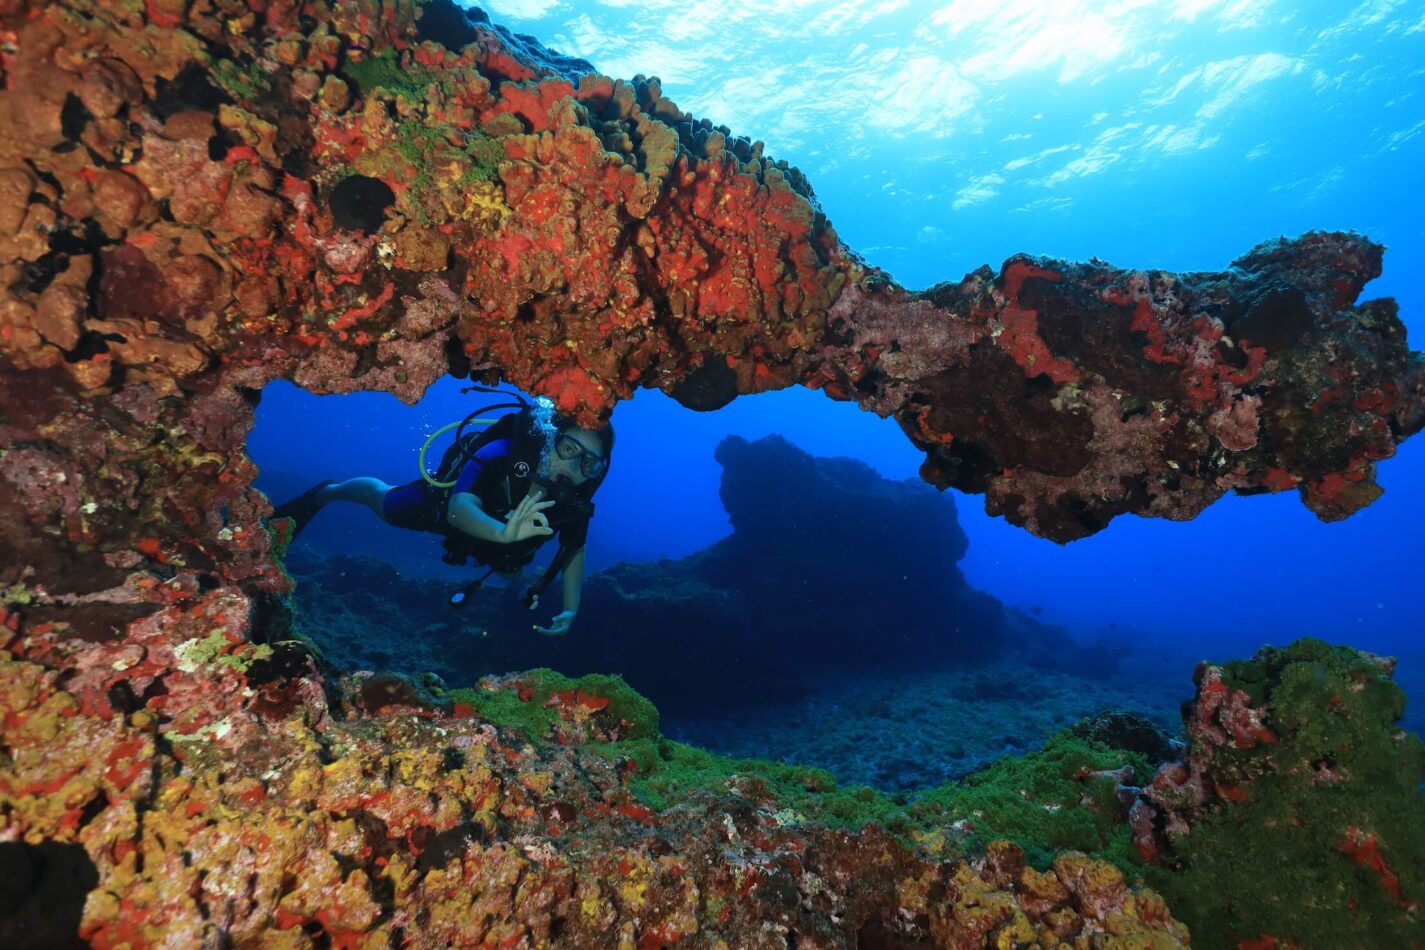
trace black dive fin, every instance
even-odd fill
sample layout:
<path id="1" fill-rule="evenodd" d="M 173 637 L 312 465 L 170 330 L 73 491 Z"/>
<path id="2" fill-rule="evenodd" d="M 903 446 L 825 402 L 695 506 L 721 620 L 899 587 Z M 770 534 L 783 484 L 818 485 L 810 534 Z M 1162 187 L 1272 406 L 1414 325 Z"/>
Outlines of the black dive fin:
<path id="1" fill-rule="evenodd" d="M 316 485 L 301 495 L 275 508 L 271 519 L 290 518 L 294 522 L 292 538 L 294 538 L 301 533 L 308 523 L 323 506 L 318 500 L 319 492 L 335 481 L 328 479 Z"/>

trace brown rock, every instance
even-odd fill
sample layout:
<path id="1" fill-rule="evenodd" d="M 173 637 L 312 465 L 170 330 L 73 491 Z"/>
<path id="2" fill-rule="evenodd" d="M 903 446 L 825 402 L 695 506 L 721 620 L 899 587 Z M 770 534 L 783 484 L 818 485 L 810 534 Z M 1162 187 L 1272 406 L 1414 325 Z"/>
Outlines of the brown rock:
<path id="1" fill-rule="evenodd" d="M 185 255 L 175 259 L 163 268 L 163 279 L 174 296 L 181 318 L 187 319 L 204 311 L 213 309 L 220 303 L 218 299 L 223 280 L 222 272 L 219 266 L 209 258 L 196 255 Z"/>
<path id="2" fill-rule="evenodd" d="M 450 243 L 444 235 L 437 231 L 416 227 L 406 227 L 393 238 L 397 267 L 419 271 L 443 271 L 447 268 Z"/>
<path id="3" fill-rule="evenodd" d="M 81 320 L 88 303 L 88 297 L 81 287 L 52 285 L 42 293 L 31 322 L 35 329 L 49 342 L 64 349 L 73 349 L 81 336 Z"/>
<path id="4" fill-rule="evenodd" d="M 173 114 L 164 122 L 163 133 L 166 137 L 177 141 L 188 140 L 200 140 L 205 143 L 213 135 L 215 128 L 215 115 L 199 110 L 185 110 Z"/>
<path id="5" fill-rule="evenodd" d="M 65 98 L 77 82 L 73 74 L 57 67 L 52 60 L 63 42 L 63 34 L 41 18 L 28 22 L 13 40 L 17 52 L 7 69 L 6 86 L 9 93 L 0 103 L 0 121 L 7 127 L 5 148 L 22 141 L 29 147 L 51 148 L 64 142 L 60 115 Z"/>
<path id="6" fill-rule="evenodd" d="M 349 106 L 351 99 L 350 89 L 342 79 L 333 75 L 328 75 L 323 82 L 318 98 L 321 107 L 333 113 L 339 113 Z"/>
<path id="7" fill-rule="evenodd" d="M 241 182 L 235 182 L 228 192 L 222 208 L 223 222 L 228 229 L 238 234 L 253 237 L 264 237 L 270 232 L 283 209 L 280 201 L 267 192 L 272 186 L 271 175 L 264 169 L 258 169 L 262 175 L 251 175 Z"/>
<path id="8" fill-rule="evenodd" d="M 307 69 L 299 69 L 293 72 L 292 92 L 298 98 L 304 100 L 310 100 L 316 97 L 321 87 L 321 79 L 317 73 Z"/>
<path id="9" fill-rule="evenodd" d="M 278 290 L 275 278 L 258 276 L 245 279 L 238 284 L 234 291 L 235 301 L 242 314 L 249 317 L 262 317 L 269 313 L 277 296 Z"/>
<path id="10" fill-rule="evenodd" d="M 232 167 L 219 162 L 206 162 L 194 168 L 194 175 L 176 180 L 174 191 L 170 198 L 170 211 L 177 222 L 185 224 L 208 225 L 221 209 L 225 195 L 230 194 Z"/>
<path id="11" fill-rule="evenodd" d="M 1068 889 L 1053 872 L 1039 872 L 1031 868 L 1024 868 L 1019 883 L 1019 898 L 1026 911 L 1033 916 L 1042 917 L 1058 906 L 1067 902 L 1071 896 Z"/>
<path id="12" fill-rule="evenodd" d="M 303 54 L 303 44 L 299 36 L 282 38 L 273 45 L 273 54 L 277 60 L 285 66 L 292 67 L 302 60 Z"/>
<path id="13" fill-rule="evenodd" d="M 135 337 L 125 343 L 111 342 L 109 347 L 121 362 L 129 366 L 141 366 L 156 363 L 164 375 L 169 373 L 177 377 L 189 376 L 203 369 L 208 364 L 208 356 L 199 344 L 153 337 Z"/>
<path id="14" fill-rule="evenodd" d="M 274 164 L 278 162 L 274 145 L 277 134 L 277 126 L 248 111 L 228 105 L 221 105 L 219 111 L 219 123 L 236 141 L 253 148 L 263 160 Z"/>
<path id="15" fill-rule="evenodd" d="M 1026 869 L 1026 860 L 1023 850 L 1009 841 L 998 840 L 990 843 L 986 849 L 982 874 L 985 880 L 998 889 L 1006 889 L 1012 886 Z"/>
<path id="16" fill-rule="evenodd" d="M 131 175 L 121 171 L 109 171 L 100 172 L 92 187 L 95 211 L 106 223 L 114 225 L 111 234 L 115 236 L 127 230 L 139 221 L 150 204 L 150 196 L 146 187 Z"/>
<path id="17" fill-rule="evenodd" d="M 118 59 L 106 58 L 90 61 L 82 70 L 82 81 L 77 94 L 93 117 L 105 119 L 114 117 L 124 105 L 136 106 L 143 101 L 143 88 L 140 79 L 128 65 Z"/>
<path id="18" fill-rule="evenodd" d="M 10 236 L 17 232 L 24 221 L 29 201 L 29 196 L 34 189 L 35 179 L 26 169 L 19 167 L 0 169 L 0 235 Z"/>
<path id="19" fill-rule="evenodd" d="M 136 315 L 146 317 L 156 315 L 165 303 L 160 272 L 138 247 L 131 245 L 120 245 L 102 251 L 102 265 L 96 307 L 98 316 L 105 320 L 120 319 Z"/>
<path id="20" fill-rule="evenodd" d="M 148 0 L 147 6 L 150 20 L 160 26 L 166 27 L 177 26 L 184 23 L 187 0 Z"/>
<path id="21" fill-rule="evenodd" d="M 107 384 L 113 373 L 114 363 L 111 353 L 99 353 L 90 359 L 73 362 L 63 362 L 63 366 L 83 389 L 88 390 L 100 389 Z"/>

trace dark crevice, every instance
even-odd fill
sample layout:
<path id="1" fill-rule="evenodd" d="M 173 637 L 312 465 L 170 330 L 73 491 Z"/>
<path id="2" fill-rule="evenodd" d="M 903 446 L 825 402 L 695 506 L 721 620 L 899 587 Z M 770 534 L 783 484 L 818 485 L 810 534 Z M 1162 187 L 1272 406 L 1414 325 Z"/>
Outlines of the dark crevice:
<path id="1" fill-rule="evenodd" d="M 45 841 L 35 845 L 18 842 L 0 842 L 0 946 L 10 947 L 79 948 L 86 946 L 77 934 L 87 894 L 99 884 L 98 872 L 82 845 Z"/>
<path id="2" fill-rule="evenodd" d="M 487 22 L 484 12 L 477 9 L 467 10 L 448 0 L 432 0 L 422 6 L 416 34 L 417 42 L 430 41 L 440 44 L 450 51 L 458 53 L 467 45 L 474 42 L 478 36 L 472 22 Z"/>
<path id="3" fill-rule="evenodd" d="M 166 120 L 171 116 L 183 111 L 194 110 L 216 113 L 221 105 L 232 104 L 231 98 L 209 80 L 209 72 L 194 62 L 186 67 L 172 80 L 158 78 L 155 85 L 156 93 L 151 108 L 160 120 Z"/>
<path id="4" fill-rule="evenodd" d="M 377 354 L 374 347 L 366 346 L 357 351 L 355 364 L 351 370 L 351 379 L 360 379 L 378 366 Z"/>
<path id="5" fill-rule="evenodd" d="M 26 262 L 21 269 L 19 279 L 12 283 L 10 288 L 13 292 L 36 295 L 44 291 L 58 275 L 66 272 L 70 267 L 69 257 L 89 255 L 114 242 L 106 238 L 98 222 L 93 219 L 86 219 L 82 224 L 82 232 L 76 233 L 76 222 L 70 222 L 56 227 L 50 234 L 48 240 L 49 251 L 34 261 Z M 95 280 L 91 277 L 88 289 L 92 292 L 95 287 Z"/>
<path id="6" fill-rule="evenodd" d="M 55 252 L 50 252 L 33 261 L 26 261 L 20 270 L 20 278 L 11 287 L 12 292 L 39 294 L 49 286 L 57 275 L 68 270 L 69 264 L 68 256 Z"/>
<path id="7" fill-rule="evenodd" d="M 125 715 L 135 712 L 143 706 L 142 702 L 134 692 L 129 680 L 120 680 L 112 685 L 107 692 L 107 697 L 109 704 L 115 711 Z"/>
<path id="8" fill-rule="evenodd" d="M 79 223 L 71 222 L 53 231 L 49 237 L 50 251 L 36 261 L 26 264 L 22 270 L 20 279 L 11 285 L 11 291 L 35 296 L 43 292 L 57 276 L 68 271 L 71 256 L 93 256 L 97 263 L 100 249 L 116 242 L 106 238 L 98 222 L 88 218 L 82 224 L 82 231 L 75 233 Z M 72 349 L 62 351 L 67 361 L 72 363 L 91 358 L 94 354 L 108 351 L 108 342 L 126 342 L 124 337 L 116 334 L 102 335 L 91 330 L 82 334 Z M 100 266 L 95 266 L 85 284 L 87 295 L 92 300 L 98 288 Z"/>
<path id="9" fill-rule="evenodd" d="M 207 144 L 209 158 L 213 161 L 222 161 L 233 146 L 239 144 L 232 136 L 228 129 L 220 126 L 214 135 L 210 137 Z"/>
<path id="10" fill-rule="evenodd" d="M 484 843 L 488 837 L 485 827 L 477 822 L 469 821 L 434 835 L 424 842 L 416 863 L 417 871 L 423 873 L 444 867 L 451 861 L 463 855 L 471 843 Z"/>
<path id="11" fill-rule="evenodd" d="M 125 343 L 127 339 L 119 334 L 104 334 L 91 330 L 86 330 L 80 337 L 74 348 L 62 351 L 67 362 L 74 363 L 88 360 L 101 353 L 109 352 L 108 342 Z"/>
<path id="12" fill-rule="evenodd" d="M 344 179 L 333 188 L 328 199 L 335 225 L 344 230 L 357 230 L 369 233 L 379 230 L 385 218 L 386 211 L 395 201 L 395 194 L 388 185 L 379 179 L 361 175 L 352 175 Z"/>
<path id="13" fill-rule="evenodd" d="M 714 411 L 727 405 L 738 395 L 737 374 L 728 364 L 726 358 L 716 353 L 710 353 L 705 356 L 703 364 L 683 378 L 668 394 L 685 408 L 703 412 Z"/>
<path id="14" fill-rule="evenodd" d="M 451 375 L 458 378 L 469 378 L 473 369 L 460 338 L 452 333 L 443 347 Z"/>
<path id="15" fill-rule="evenodd" d="M 302 925 L 301 929 L 312 941 L 314 946 L 323 950 L 330 947 L 332 943 L 331 937 L 319 921 L 311 921 Z"/>
<path id="16" fill-rule="evenodd" d="M 97 796 L 89 801 L 82 810 L 79 819 L 78 829 L 82 829 L 86 827 L 106 809 L 110 803 L 107 794 L 101 791 Z"/>
<path id="17" fill-rule="evenodd" d="M 302 147 L 296 147 L 288 150 L 282 157 L 281 164 L 283 171 L 296 178 L 305 179 L 310 175 L 310 166 L 309 149 Z"/>
<path id="18" fill-rule="evenodd" d="M 74 92 L 68 92 L 66 96 L 60 112 L 61 134 L 71 142 L 77 142 L 82 135 L 85 128 L 94 118 L 82 101 Z"/>

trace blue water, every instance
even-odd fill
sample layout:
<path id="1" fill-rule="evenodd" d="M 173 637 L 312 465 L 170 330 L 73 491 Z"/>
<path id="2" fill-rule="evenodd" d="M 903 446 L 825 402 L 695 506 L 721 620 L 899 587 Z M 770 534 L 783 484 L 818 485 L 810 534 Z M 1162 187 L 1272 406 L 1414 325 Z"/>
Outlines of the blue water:
<path id="1" fill-rule="evenodd" d="M 803 168 L 842 239 L 909 287 L 924 287 L 1020 252 L 1181 271 L 1220 269 L 1262 240 L 1318 228 L 1357 230 L 1388 246 L 1384 276 L 1367 287 L 1366 297 L 1395 296 L 1416 349 L 1425 335 L 1425 11 L 1422 2 L 1311 3 L 1193 0 L 1139 6 L 1088 2 L 1059 7 L 1017 2 L 791 4 L 777 13 L 765 4 L 502 0 L 485 5 L 494 19 L 619 77 L 656 73 L 679 105 L 767 143 L 768 153 Z M 979 497 L 955 498 L 971 545 L 962 567 L 972 585 L 1089 640 L 1105 639 L 1183 666 L 1184 683 L 1195 658 L 1229 658 L 1306 634 L 1398 656 L 1417 725 L 1425 702 L 1425 610 L 1418 540 L 1425 535 L 1425 437 L 1418 437 L 1378 467 L 1384 497 L 1344 523 L 1322 524 L 1291 494 L 1223 499 L 1190 524 L 1122 517 L 1097 536 L 1060 547 L 985 515 Z M 712 449 L 723 436 L 780 433 L 813 454 L 860 457 L 889 478 L 913 478 L 920 458 L 894 425 L 813 392 L 794 390 L 740 399 L 714 414 L 695 414 L 650 391 L 616 409 L 618 449 L 590 539 L 590 567 L 692 553 L 727 533 Z M 413 409 L 384 394 L 317 398 L 280 383 L 267 388 L 249 448 L 264 472 L 258 483 L 277 499 L 317 478 L 374 475 L 396 484 L 416 477 L 416 450 L 426 434 L 480 404 L 446 379 Z M 317 547 L 371 553 L 416 574 L 445 572 L 436 541 L 384 526 L 364 510 L 325 511 L 303 538 Z"/>

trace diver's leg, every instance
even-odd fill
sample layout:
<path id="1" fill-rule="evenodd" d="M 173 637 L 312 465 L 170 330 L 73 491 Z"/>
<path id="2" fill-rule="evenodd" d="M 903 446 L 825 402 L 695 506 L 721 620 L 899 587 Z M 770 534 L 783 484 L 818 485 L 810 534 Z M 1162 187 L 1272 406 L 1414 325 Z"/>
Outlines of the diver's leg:
<path id="1" fill-rule="evenodd" d="M 384 521 L 383 502 L 387 493 L 391 490 L 392 486 L 379 479 L 371 477 L 359 477 L 340 482 L 335 482 L 323 488 L 318 495 L 319 504 L 324 505 L 334 501 L 348 501 L 366 506 Z"/>

